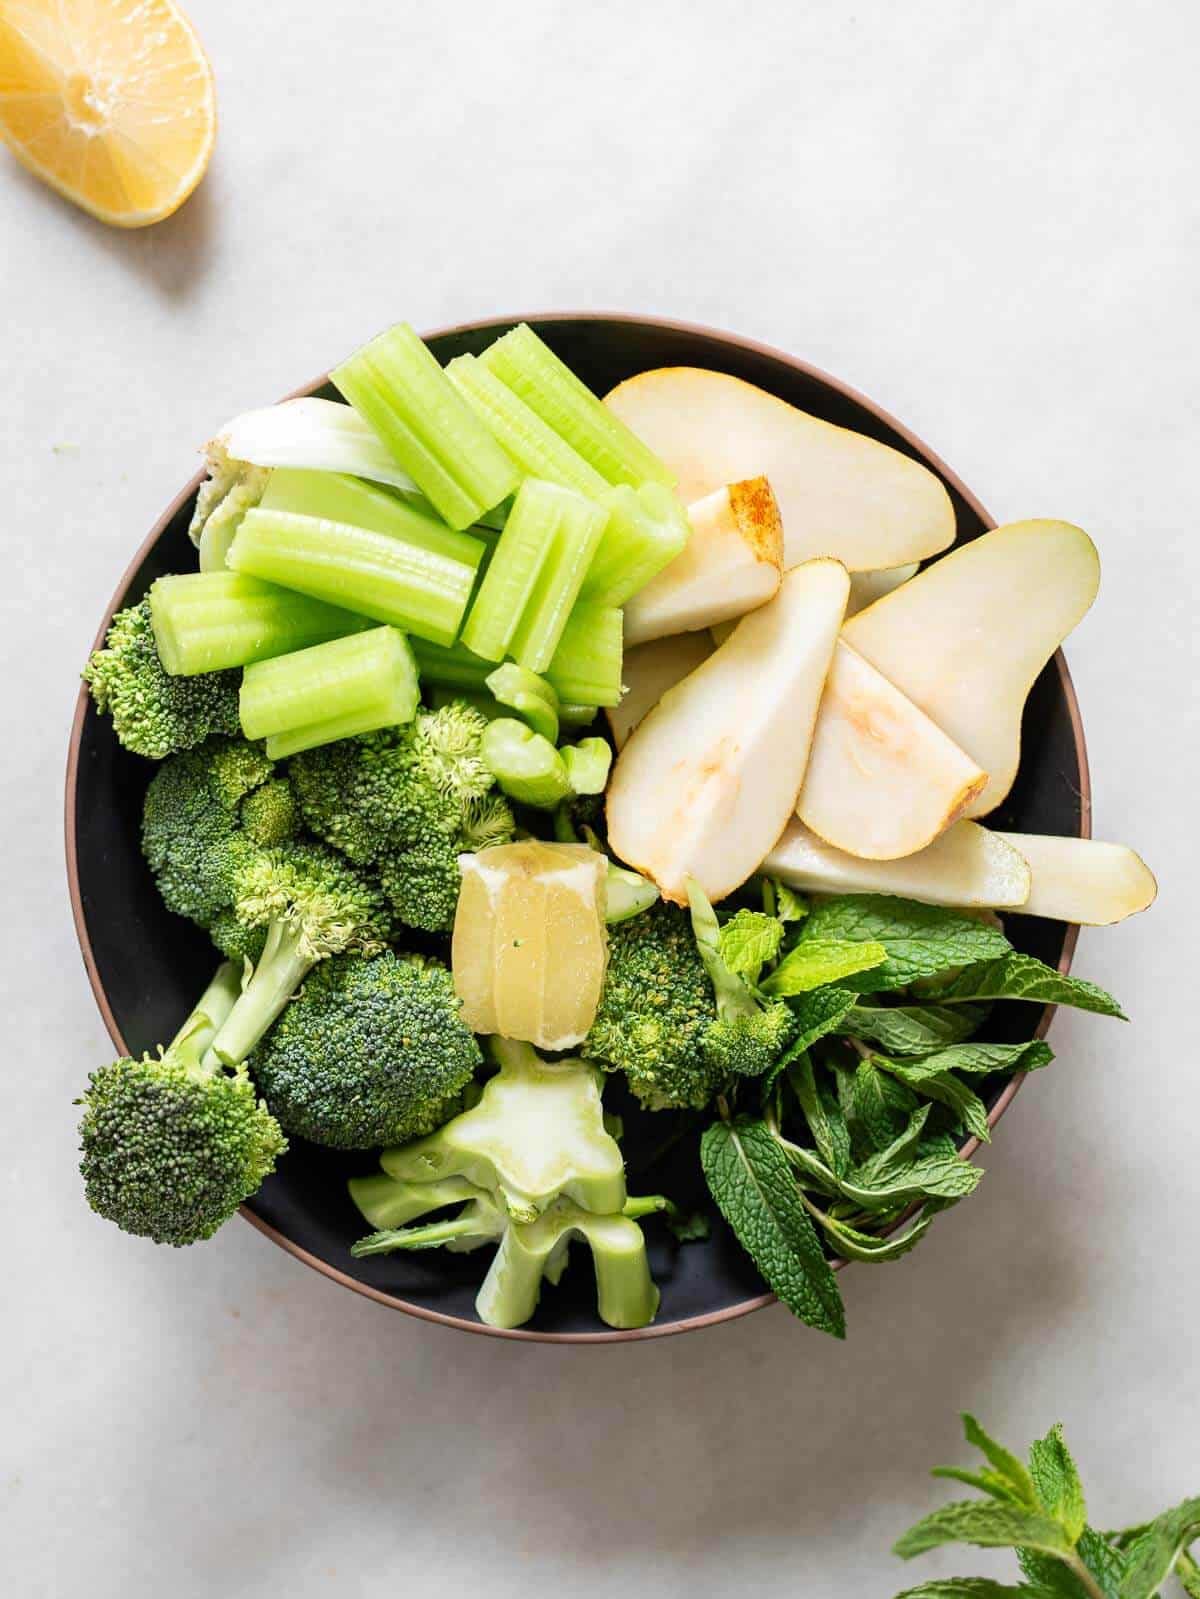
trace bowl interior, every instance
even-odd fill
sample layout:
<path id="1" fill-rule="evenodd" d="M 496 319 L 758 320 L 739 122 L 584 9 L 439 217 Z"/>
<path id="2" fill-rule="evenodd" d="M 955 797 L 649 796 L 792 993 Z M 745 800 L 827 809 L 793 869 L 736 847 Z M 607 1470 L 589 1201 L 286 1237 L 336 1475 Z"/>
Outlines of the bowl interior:
<path id="1" fill-rule="evenodd" d="M 88 703 L 77 722 L 67 800 L 68 852 L 74 862 L 77 921 L 89 973 L 113 1038 L 130 1053 L 152 1048 L 175 1032 L 213 968 L 214 952 L 203 932 L 165 911 L 139 849 L 141 800 L 153 766 L 119 748 L 106 721 Z M 911 437 L 860 397 L 781 355 L 696 328 L 616 317 L 584 316 L 533 320 L 547 341 L 597 393 L 648 367 L 689 364 L 729 371 L 824 419 L 866 433 L 931 464 L 944 477 L 955 504 L 959 540 L 969 540 L 992 525 L 980 505 Z M 434 1252 L 354 1261 L 347 1246 L 366 1229 L 344 1192 L 346 1177 L 376 1167 L 373 1155 L 344 1155 L 296 1142 L 280 1168 L 247 1208 L 252 1218 L 287 1248 L 350 1285 L 419 1314 L 480 1328 L 472 1304 L 485 1259 Z M 1021 772 L 995 823 L 1014 830 L 1076 835 L 1085 830 L 1087 777 L 1070 680 L 1059 656 L 1040 676 L 1025 710 Z M 647 1226 L 654 1275 L 663 1292 L 657 1332 L 719 1319 L 768 1302 L 757 1274 L 725 1226 L 715 1219 L 710 1240 L 680 1248 L 655 1221 Z M 611 1337 L 594 1316 L 594 1288 L 583 1250 L 558 1288 L 547 1292 L 526 1337 Z M 114 599 L 114 610 L 139 599 L 160 574 L 194 568 L 196 556 L 187 535 L 191 495 L 149 536 Z M 641 1153 L 636 1137 L 628 1146 L 633 1190 L 663 1189 L 681 1203 L 700 1202 L 702 1188 L 693 1143 L 683 1142 L 648 1179 L 636 1173 Z M 1064 925 L 1015 916 L 1007 928 L 1018 947 L 1056 966 L 1070 951 Z M 506 320 L 443 333 L 429 341 L 442 362 L 464 351 L 478 352 L 512 324 Z M 1044 1017 L 1031 1006 L 999 1007 L 991 1037 L 1030 1037 Z M 620 1110 L 615 1082 L 605 1098 Z"/>

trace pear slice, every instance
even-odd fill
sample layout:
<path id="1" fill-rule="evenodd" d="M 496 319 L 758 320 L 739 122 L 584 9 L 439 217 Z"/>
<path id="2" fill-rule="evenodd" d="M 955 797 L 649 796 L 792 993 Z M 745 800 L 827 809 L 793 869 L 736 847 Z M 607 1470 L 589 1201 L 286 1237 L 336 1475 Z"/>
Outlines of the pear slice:
<path id="1" fill-rule="evenodd" d="M 1158 892 L 1155 878 L 1141 857 L 1125 846 L 1089 839 L 1003 832 L 991 835 L 1020 851 L 1031 867 L 1032 883 L 1028 899 L 1021 907 L 1023 913 L 1087 925 L 1110 925 L 1151 906 Z"/>
<path id="2" fill-rule="evenodd" d="M 694 876 L 710 900 L 719 901 L 748 879 L 786 827 L 803 782 L 817 711 L 848 595 L 849 579 L 841 564 L 827 559 L 807 563 L 786 574 L 774 599 L 743 618 L 729 639 L 692 673 L 668 691 L 637 728 L 615 762 L 607 798 L 608 840 L 617 857 L 653 880 L 665 898 L 686 905 L 688 876 Z"/>
<path id="3" fill-rule="evenodd" d="M 786 568 L 820 555 L 839 559 L 851 572 L 887 568 L 932 555 L 953 542 L 956 521 L 949 496 L 938 476 L 906 455 L 864 435 L 824 422 L 731 375 L 692 367 L 671 367 L 648 371 L 628 379 L 609 393 L 604 403 L 646 443 L 677 477 L 680 494 L 686 504 L 727 483 L 761 474 L 769 478 L 783 517 Z"/>
<path id="4" fill-rule="evenodd" d="M 615 747 L 620 750 L 636 727 L 669 689 L 689 675 L 711 655 L 714 646 L 706 632 L 695 632 L 658 639 L 626 651 L 622 665 L 622 674 L 626 687 L 619 705 L 605 711 Z"/>
<path id="5" fill-rule="evenodd" d="M 762 863 L 762 871 L 802 892 L 844 894 L 878 893 L 896 895 L 934 905 L 965 909 L 1023 907 L 1030 891 L 1031 872 L 1023 855 L 1001 836 L 971 821 L 958 821 L 924 849 L 901 859 L 878 861 L 860 859 L 831 847 L 796 819 Z"/>
<path id="6" fill-rule="evenodd" d="M 692 533 L 683 550 L 627 602 L 624 611 L 624 638 L 627 646 L 678 633 L 698 630 L 744 614 L 769 600 L 778 588 L 782 570 L 783 534 L 778 505 L 765 477 L 726 484 L 686 508 Z"/>
<path id="7" fill-rule="evenodd" d="M 1009 792 L 1019 764 L 1021 715 L 1032 683 L 1064 638 L 1086 613 L 1099 589 L 1099 560 L 1091 540 L 1076 526 L 1055 520 L 1031 520 L 1002 526 L 955 550 L 846 622 L 843 638 L 989 772 L 987 786 L 972 799 L 964 815 L 979 816 L 991 811 Z"/>
<path id="8" fill-rule="evenodd" d="M 822 700 L 807 774 L 796 808 L 802 822 L 827 843 L 852 855 L 874 860 L 891 860 L 923 849 L 956 820 L 987 783 L 987 773 L 870 664 L 839 639 Z"/>
<path id="9" fill-rule="evenodd" d="M 851 590 L 847 610 L 847 617 L 854 615 L 915 576 L 919 568 L 919 563 L 913 562 L 901 566 L 875 571 L 853 573 L 851 579 Z"/>

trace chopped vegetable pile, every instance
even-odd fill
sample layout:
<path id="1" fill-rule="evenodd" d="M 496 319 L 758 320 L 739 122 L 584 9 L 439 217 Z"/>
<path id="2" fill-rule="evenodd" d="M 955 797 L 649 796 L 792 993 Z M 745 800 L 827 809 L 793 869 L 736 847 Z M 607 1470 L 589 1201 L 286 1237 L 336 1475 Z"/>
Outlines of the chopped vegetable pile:
<path id="1" fill-rule="evenodd" d="M 443 367 L 407 325 L 377 337 L 332 374 L 346 402 L 306 398 L 235 418 L 213 441 L 191 528 L 200 570 L 164 576 L 114 621 L 83 675 L 122 746 L 158 764 L 145 791 L 142 848 L 166 907 L 209 933 L 217 972 L 170 1045 L 96 1070 L 82 1099 L 82 1168 L 89 1205 L 127 1231 L 179 1246 L 208 1237 L 267 1180 L 292 1140 L 379 1154 L 379 1172 L 349 1182 L 369 1235 L 345 1244 L 362 1261 L 412 1249 L 494 1250 L 476 1301 L 483 1322 L 517 1328 L 564 1275 L 572 1241 L 590 1252 L 599 1319 L 615 1328 L 647 1326 L 660 1305 L 642 1223 L 659 1224 L 668 1253 L 724 1218 L 772 1290 L 811 1327 L 845 1333 L 834 1260 L 894 1260 L 983 1177 L 960 1149 L 989 1137 L 989 1102 L 1006 1078 L 1047 1065 L 1052 1052 L 1011 1024 L 1019 1001 L 1122 1016 L 1110 996 L 1015 949 L 997 912 L 1109 924 L 1151 903 L 1154 879 L 1123 846 L 1004 832 L 981 825 L 1015 780 L 1028 689 L 1096 593 L 1097 555 L 1083 532 L 1059 521 L 1013 523 L 952 551 L 954 511 L 937 477 L 883 445 L 814 419 L 734 378 L 682 367 L 632 377 L 601 402 L 527 325 Z M 639 1185 L 669 1191 L 631 1198 L 625 1165 L 637 1148 Z M 694 1210 L 686 1173 L 706 1181 L 712 1212 Z"/>

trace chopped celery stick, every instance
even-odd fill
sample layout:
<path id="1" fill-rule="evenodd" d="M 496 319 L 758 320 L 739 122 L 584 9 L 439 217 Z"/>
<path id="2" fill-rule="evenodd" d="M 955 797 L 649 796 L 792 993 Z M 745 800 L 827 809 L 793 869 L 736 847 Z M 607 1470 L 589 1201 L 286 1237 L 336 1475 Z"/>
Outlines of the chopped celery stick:
<path id="1" fill-rule="evenodd" d="M 410 640 L 422 682 L 465 689 L 475 693 L 486 693 L 487 678 L 495 668 L 494 663 L 477 655 L 461 643 L 446 647 L 439 646 L 412 636 Z"/>
<path id="2" fill-rule="evenodd" d="M 149 597 L 156 647 L 164 668 L 172 676 L 187 676 L 246 665 L 362 630 L 369 625 L 365 619 L 315 599 L 241 573 L 224 571 L 164 575 L 151 586 Z"/>
<path id="3" fill-rule="evenodd" d="M 452 360 L 445 369 L 447 376 L 525 475 L 549 481 L 594 498 L 609 488 L 606 480 L 510 388 L 469 353 Z"/>
<path id="4" fill-rule="evenodd" d="M 497 701 L 513 710 L 535 731 L 553 743 L 557 741 L 559 728 L 558 697 L 551 685 L 542 678 L 523 667 L 510 662 L 499 667 L 487 677 L 487 686 Z"/>
<path id="5" fill-rule="evenodd" d="M 271 473 L 259 504 L 262 509 L 300 514 L 400 537 L 430 552 L 476 567 L 481 558 L 481 539 L 469 533 L 448 529 L 427 506 L 424 512 L 385 487 L 337 473 L 278 468 Z"/>
<path id="6" fill-rule="evenodd" d="M 604 738 L 595 737 L 562 746 L 559 753 L 564 763 L 572 792 L 578 795 L 594 795 L 603 793 L 607 783 L 613 755 L 612 747 Z"/>
<path id="7" fill-rule="evenodd" d="M 607 409 L 527 324 L 520 324 L 489 347 L 480 358 L 482 364 L 511 389 L 610 483 L 628 483 L 634 486 L 652 480 L 671 486 L 676 481 L 668 469 L 629 428 Z"/>
<path id="8" fill-rule="evenodd" d="M 595 720 L 598 713 L 598 707 L 589 705 L 559 700 L 559 719 L 563 725 L 581 728 L 588 726 Z"/>
<path id="9" fill-rule="evenodd" d="M 609 522 L 585 580 L 580 596 L 597 604 L 620 606 L 647 584 L 682 551 L 692 533 L 686 513 L 675 492 L 660 483 L 648 482 L 636 490 L 625 484 L 609 488 L 599 501 L 609 512 Z"/>
<path id="10" fill-rule="evenodd" d="M 502 718 L 490 722 L 483 736 L 480 752 L 485 765 L 491 770 L 503 792 L 516 801 L 541 809 L 552 809 L 572 793 L 566 766 L 552 742 L 534 731 L 523 722 L 510 718 Z"/>
<path id="11" fill-rule="evenodd" d="M 228 562 L 233 568 L 408 630 L 437 644 L 450 645 L 456 637 L 474 582 L 475 568 L 485 549 L 481 541 L 471 540 L 476 552 L 474 564 L 441 553 L 416 540 L 310 516 L 258 507 L 246 513 L 230 548 Z M 413 515 L 414 523 L 427 520 Z"/>
<path id="12" fill-rule="evenodd" d="M 428 692 L 426 697 L 430 708 L 435 711 L 453 703 L 465 703 L 477 711 L 488 721 L 509 717 L 509 708 L 502 705 L 489 695 L 477 693 L 468 689 L 457 689 L 435 685 Z"/>
<path id="13" fill-rule="evenodd" d="M 292 467 L 351 474 L 386 484 L 410 493 L 417 487 L 371 427 L 352 407 L 341 402 L 313 397 L 301 397 L 239 415 L 226 424 L 205 449 L 210 462 L 225 460 L 261 467 Z"/>
<path id="14" fill-rule="evenodd" d="M 375 338 L 332 372 L 332 381 L 385 443 L 393 455 L 452 528 L 464 529 L 514 492 L 520 472 L 458 393 L 430 351 L 408 324 L 401 323 Z"/>
<path id="15" fill-rule="evenodd" d="M 380 627 L 249 665 L 245 670 L 240 695 L 240 718 L 246 738 L 260 739 L 315 724 L 381 712 L 395 712 L 375 726 L 410 720 L 416 710 L 418 687 L 416 663 L 405 636 L 392 627 Z"/>
<path id="16" fill-rule="evenodd" d="M 545 673 L 563 702 L 611 707 L 619 703 L 622 693 L 622 613 L 620 609 L 578 601 L 569 617 L 552 660 Z"/>
<path id="17" fill-rule="evenodd" d="M 403 703 L 396 704 L 381 702 L 373 708 L 368 708 L 357 714 L 331 718 L 302 726 L 293 730 L 268 736 L 264 742 L 264 748 L 269 760 L 282 760 L 303 751 L 400 724 L 412 718 L 404 713 Z"/>
<path id="18" fill-rule="evenodd" d="M 520 487 L 504 529 L 494 548 L 462 632 L 462 642 L 476 655 L 497 662 L 504 658 L 551 551 L 559 518 L 561 497 L 567 492 L 535 479 L 526 479 Z"/>
<path id="19" fill-rule="evenodd" d="M 569 490 L 530 479 L 522 487 L 518 506 L 528 493 L 536 493 L 541 505 L 539 516 L 549 531 L 549 548 L 510 641 L 510 652 L 517 662 L 534 672 L 543 673 L 550 663 L 608 521 L 607 511 Z"/>

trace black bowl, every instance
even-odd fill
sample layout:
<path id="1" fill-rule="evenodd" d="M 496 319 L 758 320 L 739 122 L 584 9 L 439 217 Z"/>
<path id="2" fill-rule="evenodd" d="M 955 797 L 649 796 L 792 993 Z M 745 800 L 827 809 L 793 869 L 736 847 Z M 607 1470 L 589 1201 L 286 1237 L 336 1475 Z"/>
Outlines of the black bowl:
<path id="1" fill-rule="evenodd" d="M 165 911 L 138 848 L 142 796 L 153 766 L 121 748 L 82 690 L 71 735 L 66 798 L 66 842 L 70 892 L 85 965 L 108 1030 L 121 1053 L 139 1053 L 172 1036 L 213 968 L 214 952 L 203 932 Z M 818 416 L 877 438 L 924 462 L 944 480 L 955 505 L 958 541 L 970 540 L 995 524 L 975 497 L 916 437 L 868 400 L 831 377 L 778 351 L 705 328 L 654 319 L 594 314 L 528 317 L 529 322 L 598 394 L 642 369 L 670 365 L 695 365 L 722 370 L 747 380 Z M 364 1226 L 345 1194 L 345 1177 L 376 1165 L 372 1156 L 347 1156 L 295 1142 L 282 1167 L 243 1210 L 248 1220 L 294 1255 L 347 1287 L 412 1314 L 475 1332 L 497 1333 L 479 1322 L 472 1305 L 483 1268 L 478 1257 L 433 1252 L 354 1261 L 348 1247 Z M 638 1333 L 605 1330 L 595 1317 L 593 1284 L 581 1256 L 526 1329 L 499 1335 L 553 1341 L 612 1341 L 684 1331 L 742 1315 L 772 1302 L 749 1261 L 723 1224 L 716 1220 L 710 1240 L 680 1248 L 653 1222 L 648 1229 L 654 1275 L 663 1290 L 660 1320 Z M 1089 779 L 1079 711 L 1061 652 L 1040 676 L 1025 710 L 1021 772 L 996 822 L 1009 829 L 1084 836 L 1090 831 Z M 104 616 L 98 643 L 114 611 L 140 598 L 159 574 L 195 568 L 195 553 L 186 534 L 199 476 L 170 505 L 134 558 Z M 1019 916 L 1009 926 L 1019 948 L 1067 971 L 1076 939 L 1073 927 Z M 428 341 L 443 363 L 463 351 L 479 352 L 518 319 L 504 319 L 438 331 Z M 700 1192 L 694 1145 L 683 1144 L 668 1167 L 656 1167 L 654 1183 L 684 1201 Z M 1028 1007 L 1012 1006 L 1000 1022 L 1013 1039 L 1031 1035 Z M 995 1124 L 1021 1084 L 1019 1079 L 995 1084 L 990 1116 Z M 1045 1033 L 1053 1011 L 1037 1015 L 1036 1035 Z M 320 379 L 299 393 L 331 392 Z"/>

